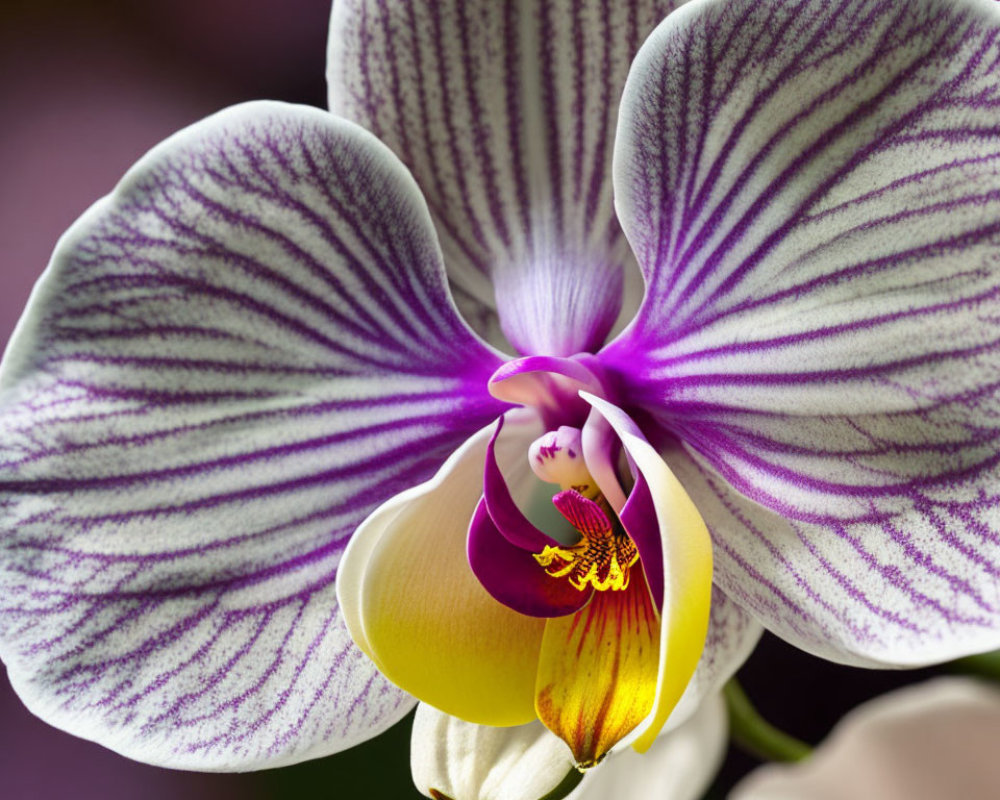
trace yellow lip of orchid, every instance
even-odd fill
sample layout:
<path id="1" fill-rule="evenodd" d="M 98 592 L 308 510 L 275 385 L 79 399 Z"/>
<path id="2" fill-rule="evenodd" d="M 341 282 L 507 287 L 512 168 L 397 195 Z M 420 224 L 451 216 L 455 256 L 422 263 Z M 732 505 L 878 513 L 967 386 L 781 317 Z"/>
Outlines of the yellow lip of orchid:
<path id="1" fill-rule="evenodd" d="M 624 412 L 607 402 L 586 394 L 593 423 L 608 426 L 636 469 L 634 487 L 617 514 L 603 498 L 606 484 L 589 476 L 591 499 L 567 487 L 553 500 L 580 535 L 580 542 L 566 545 L 533 528 L 515 545 L 495 526 L 494 517 L 509 526 L 506 512 L 518 514 L 514 498 L 523 496 L 539 479 L 523 466 L 529 442 L 537 436 L 537 417 L 508 413 L 503 437 L 482 430 L 437 476 L 405 501 L 377 511 L 358 533 L 341 569 L 361 576 L 344 584 L 344 615 L 366 650 L 390 679 L 419 698 L 466 721 L 496 725 L 518 724 L 536 716 L 568 744 L 580 768 L 592 766 L 621 741 L 635 740 L 638 749 L 649 745 L 681 695 L 698 661 L 706 632 L 711 588 L 711 549 L 707 531 L 676 479 Z M 538 591 L 537 602 L 565 603 L 566 591 L 577 598 L 556 614 L 527 613 L 495 598 L 496 574 L 522 598 Z M 490 568 L 483 574 L 478 546 L 485 534 L 476 526 L 484 526 L 490 538 Z M 497 500 L 495 479 L 500 475 L 512 478 L 507 495 Z M 484 485 L 478 467 L 487 462 L 487 503 L 480 500 Z M 573 440 L 584 457 L 583 435 Z M 476 510 L 472 530 L 465 527 Z"/>
<path id="2" fill-rule="evenodd" d="M 350 633 L 387 677 L 406 691 L 450 714 L 472 722 L 502 726 L 521 724 L 534 718 L 533 699 L 534 678 L 544 621 L 516 613 L 489 597 L 469 571 L 465 553 L 466 528 L 481 491 L 480 470 L 491 429 L 483 429 L 454 454 L 433 479 L 377 509 L 355 533 L 341 563 L 341 574 L 351 576 L 339 583 L 338 599 Z M 538 431 L 534 421 L 527 415 L 510 419 L 509 427 L 516 435 L 503 444 L 501 455 L 505 461 L 520 455 Z"/>

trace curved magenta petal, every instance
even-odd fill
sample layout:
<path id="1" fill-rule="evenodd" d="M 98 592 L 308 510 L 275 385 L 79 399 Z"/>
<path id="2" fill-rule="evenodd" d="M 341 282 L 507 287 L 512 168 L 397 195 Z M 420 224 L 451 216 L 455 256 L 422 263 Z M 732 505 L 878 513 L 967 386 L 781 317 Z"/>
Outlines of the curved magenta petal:
<path id="1" fill-rule="evenodd" d="M 489 380 L 489 391 L 494 397 L 505 402 L 530 406 L 540 413 L 547 426 L 554 428 L 564 424 L 580 424 L 586 417 L 590 407 L 578 396 L 581 390 L 603 395 L 603 385 L 598 375 L 602 370 L 596 358 L 588 356 L 586 360 L 591 369 L 584 365 L 582 354 L 571 359 L 547 356 L 530 356 L 508 361 L 501 365 Z"/>
<path id="2" fill-rule="evenodd" d="M 648 484 L 642 472 L 637 470 L 635 483 L 619 516 L 623 527 L 637 547 L 650 592 L 658 609 L 662 612 L 665 600 L 664 593 L 665 587 L 662 540 L 656 509 Z"/>
<path id="3" fill-rule="evenodd" d="M 481 499 L 481 466 L 492 427 L 488 425 L 453 454 L 432 480 L 397 495 L 372 513 L 357 530 L 344 554 L 338 588 L 344 619 L 356 641 L 389 679 L 416 697 L 448 713 L 478 724 L 505 726 L 522 724 L 534 719 L 532 690 L 545 620 L 518 613 L 492 598 L 470 569 L 467 556 L 468 522 Z M 529 415 L 521 433 L 533 434 L 535 428 Z M 505 465 L 510 452 L 502 452 Z"/>
<path id="4" fill-rule="evenodd" d="M 496 600 L 520 613 L 535 617 L 556 617 L 572 613 L 583 607 L 590 599 L 592 591 L 580 591 L 572 587 L 567 580 L 550 576 L 534 558 L 531 552 L 513 545 L 500 533 L 487 512 L 485 501 L 480 501 L 469 528 L 468 551 L 469 564 L 482 585 Z"/>
<path id="5" fill-rule="evenodd" d="M 556 546 L 560 543 L 547 535 L 530 522 L 514 501 L 506 481 L 500 469 L 495 452 L 496 442 L 505 421 L 501 416 L 487 448 L 484 471 L 484 490 L 483 495 L 489 515 L 496 528 L 509 543 L 525 551 L 536 553 L 540 552 L 547 546 Z M 524 471 L 528 469 L 525 450 Z"/>

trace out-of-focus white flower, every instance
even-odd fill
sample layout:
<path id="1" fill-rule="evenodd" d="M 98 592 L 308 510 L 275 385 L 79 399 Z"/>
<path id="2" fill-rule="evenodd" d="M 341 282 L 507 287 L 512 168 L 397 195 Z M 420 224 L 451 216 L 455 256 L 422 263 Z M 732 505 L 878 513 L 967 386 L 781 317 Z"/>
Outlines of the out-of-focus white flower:
<path id="1" fill-rule="evenodd" d="M 994 800 L 1000 796 L 1000 759 L 997 754 L 997 744 L 1000 739 L 1000 690 L 974 680 L 942 678 L 888 694 L 864 704 L 847 715 L 810 759 L 794 764 L 771 764 L 758 769 L 736 787 L 728 800 L 943 800 L 950 797 L 965 800 Z"/>

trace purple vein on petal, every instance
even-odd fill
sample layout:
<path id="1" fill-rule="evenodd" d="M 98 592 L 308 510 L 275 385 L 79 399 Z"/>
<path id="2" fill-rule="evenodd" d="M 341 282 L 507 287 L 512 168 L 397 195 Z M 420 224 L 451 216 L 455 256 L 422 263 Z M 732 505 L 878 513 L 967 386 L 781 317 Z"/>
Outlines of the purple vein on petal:
<path id="1" fill-rule="evenodd" d="M 632 0 L 624 13 L 608 0 L 557 3 L 522 0 L 499 4 L 478 0 L 395 5 L 377 0 L 352 0 L 334 7 L 328 68 L 330 108 L 374 130 L 403 158 L 424 190 L 441 236 L 450 278 L 468 295 L 495 309 L 508 340 L 522 353 L 566 355 L 599 347 L 619 310 L 623 267 L 631 261 L 610 201 L 610 162 L 618 99 L 630 61 L 644 36 L 678 4 L 669 0 Z"/>

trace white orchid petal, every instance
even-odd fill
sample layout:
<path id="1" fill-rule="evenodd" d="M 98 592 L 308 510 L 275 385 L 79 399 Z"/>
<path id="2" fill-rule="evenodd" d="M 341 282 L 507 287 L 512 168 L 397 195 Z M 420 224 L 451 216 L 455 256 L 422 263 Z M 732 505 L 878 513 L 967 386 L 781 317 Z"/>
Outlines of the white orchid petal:
<path id="1" fill-rule="evenodd" d="M 537 800 L 556 788 L 575 767 L 566 744 L 537 721 L 521 726 L 501 728 L 476 725 L 445 714 L 425 704 L 419 704 L 413 726 L 411 745 L 411 765 L 414 782 L 419 790 L 428 797 L 433 797 L 431 790 L 455 800 Z"/>
<path id="2" fill-rule="evenodd" d="M 615 159 L 616 195 L 620 217 L 647 279 L 647 299 L 632 328 L 601 356 L 630 385 L 630 397 L 687 446 L 670 462 L 705 515 L 716 541 L 716 580 L 725 592 L 793 644 L 832 659 L 861 664 L 922 664 L 1000 646 L 1000 423 L 1000 335 L 998 331 L 1000 216 L 1000 119 L 994 65 L 1000 53 L 1000 5 L 979 0 L 927 0 L 923 2 L 698 0 L 669 17 L 642 47 L 625 90 Z"/>
<path id="3" fill-rule="evenodd" d="M 744 664 L 755 648 L 763 632 L 762 626 L 736 603 L 730 599 L 717 587 L 713 587 L 708 630 L 701 658 L 688 685 L 664 726 L 664 731 L 671 731 L 684 724 L 713 695 L 720 693 L 724 685 Z"/>
<path id="4" fill-rule="evenodd" d="M 288 763 L 340 750 L 376 734 L 401 717 L 413 701 L 386 682 L 351 641 L 338 612 L 334 589 L 338 563 L 353 529 L 375 505 L 431 474 L 448 453 L 501 409 L 484 388 L 498 360 L 467 330 L 450 301 L 432 223 L 416 186 L 392 153 L 360 128 L 315 109 L 256 102 L 231 109 L 185 130 L 152 151 L 63 237 L 2 364 L 0 471 L 2 655 L 15 688 L 34 713 L 62 728 L 147 762 L 202 770 L 249 769 Z"/>
<path id="5" fill-rule="evenodd" d="M 405 3 L 340 0 L 333 5 L 328 66 L 330 109 L 364 124 L 391 147 L 413 171 L 428 200 L 442 239 L 450 276 L 469 298 L 498 309 L 501 326 L 512 344 L 524 353 L 566 355 L 599 347 L 620 310 L 624 272 L 635 273 L 635 265 L 613 214 L 610 164 L 619 99 L 628 67 L 644 38 L 679 2 L 672 0 L 640 0 L 623 7 L 609 0 L 511 0 L 440 0 Z"/>

